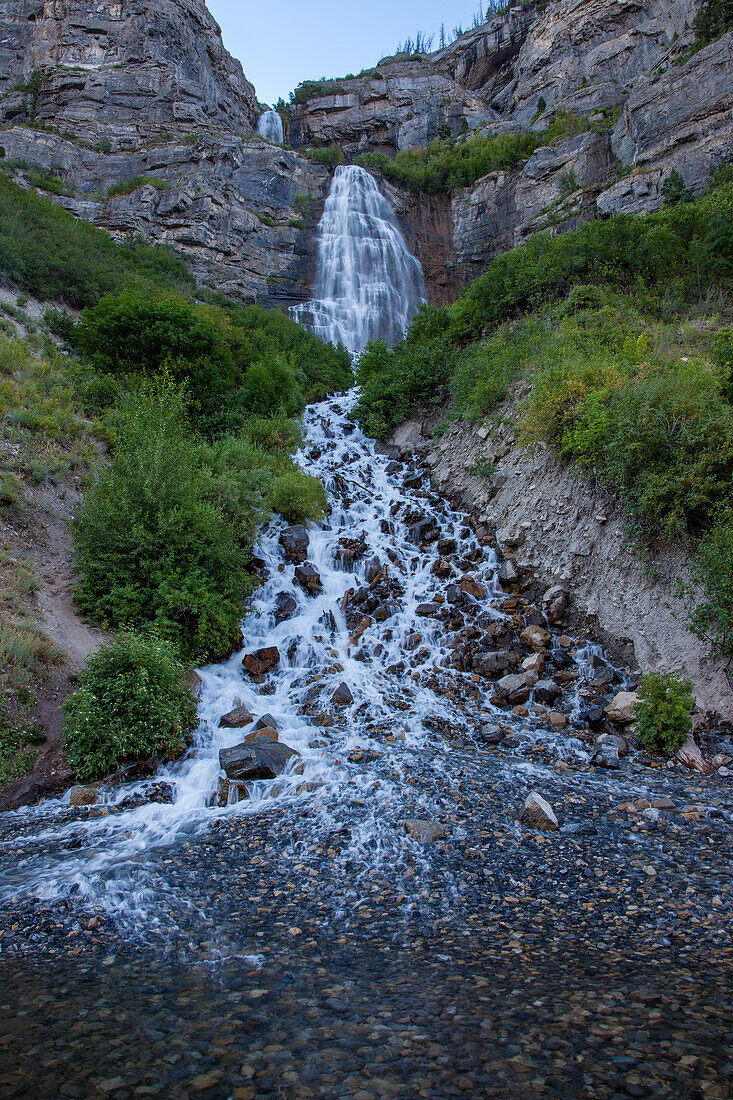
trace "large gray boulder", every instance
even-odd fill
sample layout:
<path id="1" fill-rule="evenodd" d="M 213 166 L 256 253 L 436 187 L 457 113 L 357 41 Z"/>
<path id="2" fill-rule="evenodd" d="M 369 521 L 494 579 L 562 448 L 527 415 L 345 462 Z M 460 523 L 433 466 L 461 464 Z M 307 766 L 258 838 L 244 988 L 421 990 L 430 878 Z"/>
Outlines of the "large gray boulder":
<path id="1" fill-rule="evenodd" d="M 296 751 L 283 743 L 264 737 L 221 749 L 219 753 L 219 762 L 228 779 L 238 781 L 276 778 L 285 768 L 292 757 L 300 755 Z"/>

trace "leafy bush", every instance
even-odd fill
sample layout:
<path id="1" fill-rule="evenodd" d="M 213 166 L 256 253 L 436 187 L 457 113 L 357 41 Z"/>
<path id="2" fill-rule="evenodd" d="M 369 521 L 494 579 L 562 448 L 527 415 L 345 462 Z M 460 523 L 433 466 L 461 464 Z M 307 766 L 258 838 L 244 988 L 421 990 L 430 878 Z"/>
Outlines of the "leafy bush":
<path id="1" fill-rule="evenodd" d="M 128 196 L 144 186 L 151 186 L 158 191 L 162 191 L 166 190 L 168 186 L 166 182 L 157 177 L 143 176 L 145 177 L 136 176 L 109 187 L 106 198 L 109 199 L 121 196 Z"/>
<path id="2" fill-rule="evenodd" d="M 380 341 L 369 342 L 359 362 L 356 378 L 362 390 L 355 409 L 356 418 L 364 430 L 377 437 L 381 437 L 407 417 L 416 404 L 442 401 L 453 363 L 451 352 L 437 339 L 427 345 L 407 340 L 393 348 Z"/>
<path id="3" fill-rule="evenodd" d="M 313 146 L 300 150 L 301 154 L 313 162 L 319 164 L 332 170 L 336 167 L 345 164 L 345 158 L 342 147 L 336 143 L 324 146 Z"/>
<path id="4" fill-rule="evenodd" d="M 639 697 L 635 706 L 636 728 L 641 744 L 646 748 L 672 756 L 682 745 L 691 732 L 691 713 L 694 707 L 694 699 L 691 692 L 691 682 L 678 675 L 652 671 L 642 678 L 638 693 Z"/>
<path id="5" fill-rule="evenodd" d="M 183 750 L 196 723 L 196 703 L 184 683 L 186 670 L 169 643 L 155 637 L 126 632 L 121 634 L 88 658 L 80 677 L 80 687 L 65 700 L 64 746 L 70 763 L 80 780 L 95 780 L 111 773 L 124 764 L 162 754 L 172 759 Z"/>
<path id="6" fill-rule="evenodd" d="M 111 463 L 100 469 L 85 495 L 77 522 L 75 544 L 81 576 L 75 595 L 80 609 L 94 621 L 114 629 L 154 624 L 161 635 L 176 642 L 185 658 L 199 661 L 227 655 L 240 641 L 239 627 L 249 583 L 246 566 L 253 537 L 256 501 L 252 488 L 242 483 L 233 485 L 223 458 L 217 469 L 212 452 L 193 435 L 188 425 L 186 402 L 170 381 L 164 380 L 129 398 L 115 440 Z"/>
<path id="7" fill-rule="evenodd" d="M 119 245 L 107 233 L 73 216 L 49 200 L 21 188 L 0 171 L 0 270 L 10 282 L 41 299 L 62 301 L 75 308 L 93 305 L 105 294 L 131 286 L 146 293 L 162 288 L 193 291 L 196 283 L 185 262 L 169 248 L 136 242 Z"/>
<path id="8" fill-rule="evenodd" d="M 388 180 L 417 192 L 440 193 L 467 186 L 491 171 L 511 168 L 532 154 L 538 146 L 545 143 L 537 134 L 477 135 L 456 145 L 449 139 L 436 139 L 423 148 L 400 150 L 392 161 L 380 153 L 366 153 L 357 162 L 363 167 L 380 171 Z"/>
<path id="9" fill-rule="evenodd" d="M 274 481 L 267 498 L 273 509 L 291 523 L 298 523 L 310 519 L 320 519 L 324 517 L 328 508 L 325 490 L 318 480 L 296 469 L 290 469 L 282 472 Z"/>
<path id="10" fill-rule="evenodd" d="M 689 609 L 688 625 L 697 636 L 711 645 L 715 653 L 730 662 L 733 658 L 733 508 L 729 507 L 714 526 L 701 541 L 694 559 L 690 585 L 681 585 L 678 595 L 687 597 Z"/>

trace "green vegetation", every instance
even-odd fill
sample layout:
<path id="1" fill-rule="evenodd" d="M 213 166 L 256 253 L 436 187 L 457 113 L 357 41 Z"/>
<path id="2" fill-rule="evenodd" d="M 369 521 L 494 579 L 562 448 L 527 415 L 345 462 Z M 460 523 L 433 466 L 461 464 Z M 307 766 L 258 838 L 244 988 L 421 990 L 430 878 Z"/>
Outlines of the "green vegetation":
<path id="1" fill-rule="evenodd" d="M 323 79 L 316 81 L 302 81 L 290 95 L 290 104 L 294 106 L 306 104 L 312 99 L 346 94 L 346 91 L 338 81 Z"/>
<path id="2" fill-rule="evenodd" d="M 419 193 L 440 194 L 470 185 L 492 171 L 509 170 L 528 158 L 538 147 L 557 144 L 585 131 L 606 129 L 613 125 L 615 114 L 605 110 L 601 118 L 594 120 L 570 111 L 557 111 L 550 117 L 547 129 L 541 133 L 479 135 L 456 141 L 445 133 L 422 148 L 400 150 L 392 161 L 383 153 L 365 153 L 357 161 L 365 169 L 379 172 L 391 182 Z"/>
<path id="3" fill-rule="evenodd" d="M 119 292 L 124 288 L 136 288 L 143 294 L 158 290 L 162 287 L 192 293 L 196 283 L 184 262 L 168 248 L 133 241 L 123 246 L 117 245 L 107 233 L 74 217 L 53 203 L 21 188 L 0 171 L 0 271 L 8 282 L 41 299 L 60 301 L 77 308 L 93 305 L 106 293 Z"/>
<path id="4" fill-rule="evenodd" d="M 696 37 L 695 43 L 697 48 L 701 48 L 714 41 L 725 33 L 733 28 L 733 0 L 703 0 L 693 23 Z"/>
<path id="5" fill-rule="evenodd" d="M 345 158 L 342 147 L 337 144 L 331 144 L 329 145 L 308 147 L 300 150 L 301 154 L 311 161 L 322 165 L 332 170 L 337 166 L 345 164 Z"/>
<path id="6" fill-rule="evenodd" d="M 537 147 L 546 143 L 534 134 L 508 134 L 504 135 L 478 135 L 455 145 L 451 139 L 436 139 L 423 148 L 400 150 L 392 161 L 380 153 L 366 153 L 359 158 L 358 163 L 365 168 L 379 171 L 391 182 L 418 192 L 441 193 L 469 185 L 491 171 L 511 168 L 532 154 Z"/>
<path id="7" fill-rule="evenodd" d="M 636 730 L 642 746 L 671 757 L 682 745 L 692 730 L 691 715 L 694 706 L 694 699 L 691 692 L 691 682 L 677 675 L 651 671 L 643 677 L 638 692 L 639 697 L 635 706 Z"/>
<path id="8" fill-rule="evenodd" d="M 426 307 L 417 314 L 404 341 L 392 349 L 376 342 L 368 347 L 357 368 L 361 392 L 355 415 L 366 431 L 381 437 L 421 405 L 452 403 L 452 414 L 481 420 L 506 398 L 519 377 L 531 382 L 530 397 L 513 412 L 521 439 L 545 443 L 617 494 L 637 533 L 648 540 L 660 537 L 690 539 L 699 545 L 693 582 L 685 591 L 691 627 L 722 655 L 733 659 L 733 331 L 726 311 L 733 270 L 733 186 L 723 169 L 708 192 L 696 199 L 671 203 L 644 217 L 616 216 L 555 237 L 540 233 L 512 252 L 497 257 L 451 307 Z"/>
<path id="9" fill-rule="evenodd" d="M 314 518 L 323 514 L 323 500 L 311 479 L 296 470 L 285 449 L 266 451 L 260 434 L 255 443 L 246 430 L 208 444 L 190 428 L 186 399 L 170 379 L 162 378 L 134 392 L 123 402 L 113 444 L 111 462 L 99 468 L 85 496 L 76 527 L 76 546 L 81 577 L 76 594 L 78 605 L 92 620 L 108 628 L 154 626 L 160 635 L 173 641 L 187 661 L 204 661 L 228 655 L 240 642 L 239 625 L 252 584 L 248 567 L 256 520 L 264 513 L 265 503 L 282 502 L 296 482 L 304 511 Z"/>
<path id="10" fill-rule="evenodd" d="M 80 686 L 65 702 L 64 744 L 69 761 L 81 781 L 100 779 L 127 763 L 159 755 L 174 759 L 184 749 L 196 724 L 196 704 L 185 684 L 186 670 L 171 645 L 155 637 L 125 632 L 88 658 L 80 677 Z"/>
<path id="11" fill-rule="evenodd" d="M 151 186 L 159 191 L 163 191 L 168 188 L 166 182 L 156 177 L 147 176 L 141 177 L 137 176 L 121 182 L 110 187 L 107 192 L 107 199 L 120 196 L 126 196 L 145 186 Z"/>

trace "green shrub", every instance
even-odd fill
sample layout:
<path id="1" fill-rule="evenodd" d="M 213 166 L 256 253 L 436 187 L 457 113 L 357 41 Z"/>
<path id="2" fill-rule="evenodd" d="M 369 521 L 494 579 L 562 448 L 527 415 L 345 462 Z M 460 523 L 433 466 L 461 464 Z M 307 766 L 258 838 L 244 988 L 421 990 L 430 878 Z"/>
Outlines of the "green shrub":
<path id="1" fill-rule="evenodd" d="M 291 523 L 299 523 L 311 519 L 318 520 L 324 518 L 328 509 L 327 498 L 323 485 L 315 478 L 293 468 L 285 471 L 276 477 L 268 494 L 268 500 L 274 510 Z"/>
<path id="2" fill-rule="evenodd" d="M 418 403 L 438 403 L 443 400 L 452 365 L 452 356 L 438 338 L 427 345 L 408 340 L 392 348 L 380 341 L 370 342 L 359 361 L 357 378 L 361 391 L 355 410 L 355 416 L 364 430 L 377 437 L 384 437 L 390 429 L 403 421 Z"/>
<path id="3" fill-rule="evenodd" d="M 290 95 L 290 105 L 303 105 L 308 103 L 311 99 L 345 94 L 345 88 L 336 81 L 325 79 L 317 81 L 302 81 Z"/>
<path id="4" fill-rule="evenodd" d="M 699 637 L 710 644 L 716 654 L 730 662 L 733 658 L 733 508 L 728 507 L 719 520 L 701 541 L 692 565 L 690 585 L 681 585 L 677 595 L 688 598 L 688 627 Z"/>
<path id="5" fill-rule="evenodd" d="M 299 387 L 295 372 L 282 354 L 272 353 L 250 367 L 246 373 L 242 382 L 240 396 L 241 406 L 249 414 L 260 417 L 270 414 L 277 416 L 292 417 L 302 413 L 305 405 L 305 399 Z"/>
<path id="6" fill-rule="evenodd" d="M 118 428 L 110 464 L 100 469 L 84 496 L 75 531 L 75 544 L 81 578 L 75 593 L 80 609 L 99 625 L 116 628 L 155 626 L 161 635 L 176 642 L 185 658 L 200 661 L 228 655 L 240 641 L 239 624 L 250 584 L 246 567 L 254 531 L 256 490 L 231 476 L 225 457 L 199 441 L 188 426 L 186 401 L 170 381 L 164 379 L 128 399 Z"/>
<path id="7" fill-rule="evenodd" d="M 120 246 L 105 232 L 73 216 L 50 201 L 20 187 L 0 171 L 0 270 L 9 282 L 43 300 L 60 300 L 75 308 L 93 305 L 106 293 L 121 291 L 124 287 L 135 287 L 147 293 L 165 288 L 193 291 L 196 283 L 185 262 L 169 248 L 135 241 Z"/>
<path id="8" fill-rule="evenodd" d="M 697 47 L 703 47 L 718 38 L 733 27 L 733 0 L 703 0 L 693 23 L 696 35 L 696 43 Z"/>
<path id="9" fill-rule="evenodd" d="M 691 190 L 687 188 L 681 175 L 677 169 L 673 169 L 664 181 L 660 190 L 666 204 L 672 205 L 694 201 L 694 196 Z"/>
<path id="10" fill-rule="evenodd" d="M 106 197 L 109 199 L 121 196 L 128 196 L 144 186 L 150 186 L 159 191 L 163 191 L 167 189 L 168 185 L 166 182 L 156 177 L 145 176 L 143 177 L 137 176 L 118 183 L 109 187 Z"/>
<path id="11" fill-rule="evenodd" d="M 183 750 L 196 724 L 196 703 L 184 683 L 186 670 L 169 643 L 155 637 L 126 632 L 121 634 L 88 658 L 80 677 L 80 687 L 65 700 L 64 746 L 70 763 L 79 779 L 85 781 L 103 778 L 123 765 L 161 754 L 173 759 Z"/>
<path id="12" fill-rule="evenodd" d="M 329 144 L 331 145 L 310 147 L 300 150 L 301 154 L 313 162 L 319 164 L 332 170 L 341 165 L 345 165 L 345 158 L 342 147 L 337 144 Z"/>
<path id="13" fill-rule="evenodd" d="M 639 698 L 635 706 L 636 730 L 641 744 L 646 748 L 672 756 L 682 745 L 691 732 L 692 727 L 691 716 L 695 703 L 691 690 L 691 682 L 679 675 L 652 671 L 642 678 L 638 691 Z"/>

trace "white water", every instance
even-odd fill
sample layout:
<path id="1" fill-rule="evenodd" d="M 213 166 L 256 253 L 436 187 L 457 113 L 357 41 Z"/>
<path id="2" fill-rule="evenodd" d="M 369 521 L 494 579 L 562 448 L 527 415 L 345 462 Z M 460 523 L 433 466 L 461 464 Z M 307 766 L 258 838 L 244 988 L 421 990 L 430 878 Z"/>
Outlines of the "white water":
<path id="1" fill-rule="evenodd" d="M 274 110 L 266 110 L 260 117 L 257 124 L 257 133 L 267 140 L 277 144 L 282 145 L 284 141 L 284 135 L 282 119 L 279 113 Z"/>
<path id="2" fill-rule="evenodd" d="M 372 176 L 362 168 L 353 165 L 337 167 L 318 229 L 318 266 L 312 301 L 293 307 L 292 314 L 324 340 L 343 345 L 353 354 L 360 354 L 369 340 L 380 339 L 392 344 L 401 339 L 418 307 L 425 299 L 424 277 L 420 263 L 409 251 L 394 214 Z"/>

